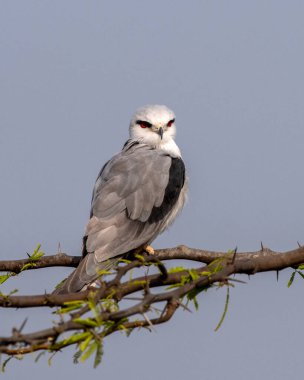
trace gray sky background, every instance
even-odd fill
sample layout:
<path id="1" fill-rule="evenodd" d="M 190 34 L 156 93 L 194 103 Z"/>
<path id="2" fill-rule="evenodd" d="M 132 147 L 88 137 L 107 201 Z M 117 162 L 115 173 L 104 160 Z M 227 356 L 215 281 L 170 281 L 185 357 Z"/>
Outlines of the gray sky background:
<path id="1" fill-rule="evenodd" d="M 130 117 L 137 107 L 149 103 L 166 104 L 176 112 L 178 131 L 177 141 L 183 152 L 190 179 L 190 200 L 176 223 L 154 243 L 154 247 L 168 247 L 183 243 L 191 246 L 224 251 L 238 246 L 239 250 L 258 250 L 261 239 L 265 245 L 281 251 L 295 248 L 297 240 L 304 243 L 303 214 L 304 72 L 304 2 L 295 0 L 227 1 L 60 1 L 2 1 L 0 5 L 0 167 L 1 178 L 0 217 L 1 259 L 24 258 L 39 242 L 48 254 L 56 252 L 59 241 L 64 252 L 80 254 L 81 239 L 88 216 L 92 189 L 97 174 L 104 162 L 120 149 L 127 138 Z M 200 298 L 200 310 L 191 314 L 180 310 L 173 321 L 151 333 L 144 331 L 134 332 L 129 339 L 119 334 L 107 339 L 103 364 L 95 371 L 89 363 L 76 365 L 72 364 L 72 349 L 56 356 L 50 368 L 43 357 L 37 365 L 32 358 L 9 363 L 6 379 L 16 379 L 26 374 L 47 380 L 68 375 L 77 380 L 85 377 L 113 379 L 180 379 L 195 377 L 216 380 L 224 376 L 228 379 L 302 379 L 303 357 L 302 331 L 304 310 L 303 297 L 304 282 L 299 279 L 290 290 L 286 287 L 291 271 L 283 271 L 277 283 L 275 273 L 254 276 L 246 284 L 232 289 L 228 316 L 219 332 L 213 332 L 224 308 L 225 290 L 212 290 Z M 50 291 L 70 270 L 54 269 L 24 273 L 21 279 L 11 279 L 3 288 L 3 292 L 17 287 L 26 294 Z M 39 310 L 1 310 L 1 335 L 8 333 L 12 325 L 20 325 L 25 316 L 30 315 L 27 330 L 46 326 L 49 321 L 48 312 Z"/>

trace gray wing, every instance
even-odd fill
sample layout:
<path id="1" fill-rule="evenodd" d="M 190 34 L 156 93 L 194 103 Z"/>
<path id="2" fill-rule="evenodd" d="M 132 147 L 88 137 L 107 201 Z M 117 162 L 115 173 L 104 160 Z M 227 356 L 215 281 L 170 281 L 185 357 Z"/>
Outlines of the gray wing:
<path id="1" fill-rule="evenodd" d="M 136 144 L 131 147 L 127 145 L 122 152 L 115 156 L 104 166 L 97 179 L 93 192 L 91 212 L 91 217 L 86 228 L 84 243 L 84 250 L 85 256 L 78 267 L 68 278 L 61 287 L 55 290 L 54 294 L 61 294 L 78 291 L 98 277 L 98 272 L 103 269 L 110 269 L 117 261 L 117 257 L 152 241 L 163 229 L 164 218 L 161 212 L 166 190 L 169 180 L 171 161 L 171 157 L 158 150 L 152 149 L 142 144 Z"/>
<path id="2" fill-rule="evenodd" d="M 149 222 L 149 218 L 154 208 L 162 205 L 169 180 L 171 157 L 161 152 L 141 144 L 137 144 L 129 148 L 125 149 L 106 164 L 96 182 L 93 194 L 91 214 L 91 218 L 86 229 L 86 252 L 95 252 L 96 261 L 100 262 L 120 255 L 149 242 L 157 236 L 163 220 Z"/>

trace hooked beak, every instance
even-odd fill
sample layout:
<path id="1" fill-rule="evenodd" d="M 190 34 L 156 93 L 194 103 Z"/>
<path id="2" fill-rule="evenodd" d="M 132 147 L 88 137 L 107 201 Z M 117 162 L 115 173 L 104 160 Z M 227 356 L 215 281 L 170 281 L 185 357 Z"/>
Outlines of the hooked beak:
<path id="1" fill-rule="evenodd" d="M 162 127 L 161 126 L 158 130 L 158 134 L 159 134 L 162 140 L 163 136 L 164 131 Z"/>

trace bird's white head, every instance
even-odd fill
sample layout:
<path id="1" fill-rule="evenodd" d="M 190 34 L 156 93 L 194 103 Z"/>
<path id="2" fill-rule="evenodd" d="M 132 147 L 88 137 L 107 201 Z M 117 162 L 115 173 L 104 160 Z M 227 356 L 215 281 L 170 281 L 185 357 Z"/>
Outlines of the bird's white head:
<path id="1" fill-rule="evenodd" d="M 165 150 L 171 150 L 174 148 L 176 155 L 181 155 L 176 145 L 173 140 L 176 134 L 175 117 L 174 112 L 164 105 L 148 105 L 138 109 L 131 120 L 130 127 L 130 137 L 132 140 L 136 140 L 148 145 Z"/>

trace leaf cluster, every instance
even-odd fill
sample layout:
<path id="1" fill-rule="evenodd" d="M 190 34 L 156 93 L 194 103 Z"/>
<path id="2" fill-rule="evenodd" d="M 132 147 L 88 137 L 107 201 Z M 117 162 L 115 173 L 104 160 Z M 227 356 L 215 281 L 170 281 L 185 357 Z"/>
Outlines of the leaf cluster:
<path id="1" fill-rule="evenodd" d="M 31 255 L 27 253 L 28 259 L 29 257 L 29 262 L 28 262 L 21 267 L 20 272 L 36 267 L 36 262 L 41 259 L 44 255 L 44 251 L 43 253 L 40 249 L 42 244 L 38 244 L 36 248 Z M 18 274 L 14 272 L 8 272 L 8 273 L 4 275 L 0 275 L 0 284 L 2 284 L 10 278 L 10 277 L 15 276 Z"/>

